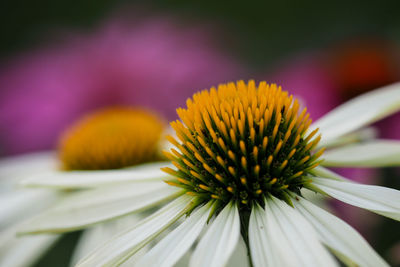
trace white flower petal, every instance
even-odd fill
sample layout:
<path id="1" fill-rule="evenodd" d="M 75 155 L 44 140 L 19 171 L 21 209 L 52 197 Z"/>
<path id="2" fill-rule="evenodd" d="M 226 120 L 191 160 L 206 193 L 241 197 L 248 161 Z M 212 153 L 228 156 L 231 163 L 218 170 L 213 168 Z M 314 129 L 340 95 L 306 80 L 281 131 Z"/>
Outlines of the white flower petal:
<path id="1" fill-rule="evenodd" d="M 371 142 L 352 145 L 342 147 L 329 150 L 323 154 L 324 162 L 321 164 L 325 166 L 362 167 L 383 167 L 400 165 L 400 141 L 390 140 L 376 140 Z"/>
<path id="2" fill-rule="evenodd" d="M 400 191 L 389 188 L 378 186 L 359 184 L 316 177 L 312 177 L 313 184 L 329 195 L 339 200 L 358 207 L 366 209 L 379 214 L 396 220 L 400 220 Z"/>
<path id="3" fill-rule="evenodd" d="M 12 242 L 5 243 L 1 246 L 2 248 L 0 251 L 0 267 L 27 267 L 31 266 L 53 245 L 59 237 L 55 235 L 41 235 L 39 236 L 33 236 L 17 238 L 13 238 Z"/>
<path id="4" fill-rule="evenodd" d="M 250 267 L 246 245 L 242 237 L 240 237 L 235 249 L 228 261 L 226 265 L 226 266 L 233 267 Z M 187 266 L 186 264 L 185 267 Z"/>
<path id="5" fill-rule="evenodd" d="M 280 229 L 281 235 L 278 233 L 271 236 L 271 242 L 272 246 L 277 246 L 277 249 L 281 250 L 281 255 L 285 255 L 285 257 L 292 257 L 291 261 L 296 263 L 287 266 L 337 266 L 337 264 L 333 258 L 321 244 L 318 239 L 318 237 L 312 226 L 294 209 L 288 205 L 286 203 L 271 196 L 271 197 L 266 200 L 266 212 L 268 232 L 271 233 Z M 278 223 L 269 223 L 268 217 L 272 217 Z"/>
<path id="6" fill-rule="evenodd" d="M 252 259 L 253 264 L 255 267 L 276 266 L 290 266 L 290 264 L 285 263 L 285 257 L 280 257 L 279 252 L 271 243 L 270 237 L 267 231 L 267 227 L 266 216 L 265 212 L 257 203 L 253 208 L 251 214 L 249 224 L 249 239 L 250 251 Z"/>
<path id="7" fill-rule="evenodd" d="M 77 264 L 77 267 L 108 266 L 117 266 L 125 261 L 153 239 L 164 230 L 170 226 L 184 214 L 192 204 L 192 200 L 193 198 L 186 195 L 183 195 L 172 202 L 157 212 L 148 217 L 132 228 L 125 231 L 113 238 Z"/>
<path id="8" fill-rule="evenodd" d="M 380 119 L 394 113 L 400 109 L 400 83 L 396 83 L 391 85 L 390 85 L 359 96 L 341 105 L 330 112 L 314 123 L 310 128 L 312 130 L 319 127 L 322 134 L 320 145 L 323 146 L 343 135 L 351 132 Z"/>
<path id="9" fill-rule="evenodd" d="M 54 244 L 59 237 L 58 235 L 42 235 L 38 236 L 16 237 L 16 233 L 18 226 L 20 225 L 16 224 L 11 226 L 0 232 L 0 267 L 10 267 L 8 266 L 19 267 L 30 266 L 44 253 Z"/>
<path id="10" fill-rule="evenodd" d="M 348 181 L 348 182 L 352 181 L 348 179 L 328 169 L 321 166 L 317 166 L 317 167 L 309 171 L 316 176 L 326 178 L 332 179 L 340 181 Z"/>
<path id="11" fill-rule="evenodd" d="M 33 173 L 39 173 L 51 170 L 55 170 L 58 164 L 55 152 L 37 152 L 23 155 L 8 157 L 0 159 L 0 192 L 3 192 L 15 189 L 15 186 L 19 180 L 28 174 L 29 175 Z"/>
<path id="12" fill-rule="evenodd" d="M 21 220 L 42 210 L 47 207 L 59 197 L 63 196 L 61 193 L 45 190 L 40 189 L 36 190 L 17 190 L 13 192 L 4 193 L 0 195 L 0 229 L 7 225 L 12 224 L 16 221 Z"/>
<path id="13" fill-rule="evenodd" d="M 205 234 L 201 239 L 191 258 L 189 266 L 192 267 L 201 267 L 205 266 L 212 267 L 225 266 L 235 248 L 240 236 L 240 220 L 237 205 L 230 201 L 220 213 Z"/>
<path id="14" fill-rule="evenodd" d="M 344 135 L 332 140 L 327 143 L 324 144 L 324 148 L 325 147 L 329 149 L 336 147 L 357 143 L 371 141 L 369 140 L 377 139 L 379 134 L 377 129 L 372 126 L 368 127 L 366 127 Z"/>
<path id="15" fill-rule="evenodd" d="M 110 232 L 107 226 L 113 221 L 98 225 L 84 230 L 80 237 L 78 242 L 75 248 L 70 262 L 70 266 L 72 267 L 76 265 L 76 263 L 82 259 L 103 243 L 108 240 L 117 233 L 113 233 L 110 237 Z"/>
<path id="16" fill-rule="evenodd" d="M 130 168 L 111 170 L 103 170 L 95 171 L 91 170 L 85 171 L 58 171 L 54 170 L 45 173 L 33 174 L 21 181 L 21 185 L 29 187 L 47 187 L 63 189 L 88 188 L 103 186 L 107 186 L 111 184 L 142 181 L 159 180 L 168 177 L 168 174 L 160 170 L 161 167 L 172 166 L 166 162 L 158 162 L 154 163 L 145 164 Z"/>
<path id="17" fill-rule="evenodd" d="M 29 221 L 20 229 L 20 233 L 64 232 L 80 229 L 91 225 L 100 222 L 131 213 L 144 210 L 175 197 L 182 192 L 178 189 L 167 185 L 161 182 L 155 182 L 124 184 L 111 187 L 106 187 L 80 192 L 73 194 L 51 208 Z"/>
<path id="18" fill-rule="evenodd" d="M 183 257 L 181 257 L 179 261 L 176 263 L 174 267 L 188 267 L 189 265 L 190 257 L 192 253 L 192 248 L 191 250 L 184 254 Z M 140 267 L 139 265 L 138 267 Z"/>
<path id="19" fill-rule="evenodd" d="M 142 258 L 138 261 L 137 266 L 145 266 L 162 267 L 173 266 L 190 248 L 206 224 L 211 208 L 211 203 L 209 203 L 195 211 L 182 223 L 175 229 L 159 242 Z"/>
<path id="20" fill-rule="evenodd" d="M 151 244 L 148 244 L 138 250 L 135 254 L 131 256 L 125 261 L 119 265 L 117 266 L 122 267 L 126 267 L 139 266 L 141 265 L 137 265 L 138 260 L 145 254 L 148 252 L 151 246 Z M 176 266 L 174 267 L 178 267 L 180 266 Z"/>
<path id="21" fill-rule="evenodd" d="M 313 226 L 319 235 L 321 241 L 334 250 L 339 252 L 347 257 L 360 266 L 372 267 L 389 266 L 371 247 L 362 237 L 362 236 L 349 225 L 337 217 L 318 207 L 310 202 L 300 197 L 296 197 L 292 201 L 296 208 Z"/>
<path id="22" fill-rule="evenodd" d="M 70 264 L 71 267 L 75 266 L 79 261 L 91 253 L 101 245 L 119 233 L 133 225 L 139 222 L 141 217 L 140 218 L 137 214 L 133 215 L 127 216 L 105 223 L 101 224 L 85 230 L 82 234 L 77 245 L 76 245 Z"/>
<path id="23" fill-rule="evenodd" d="M 6 178 L 5 174 L 12 173 L 16 173 L 25 172 L 28 170 L 47 170 L 50 168 L 57 166 L 57 157 L 55 151 L 45 151 L 43 152 L 38 152 L 7 157 L 0 159 L 0 169 L 1 179 Z M 22 163 L 24 168 L 20 168 Z"/>

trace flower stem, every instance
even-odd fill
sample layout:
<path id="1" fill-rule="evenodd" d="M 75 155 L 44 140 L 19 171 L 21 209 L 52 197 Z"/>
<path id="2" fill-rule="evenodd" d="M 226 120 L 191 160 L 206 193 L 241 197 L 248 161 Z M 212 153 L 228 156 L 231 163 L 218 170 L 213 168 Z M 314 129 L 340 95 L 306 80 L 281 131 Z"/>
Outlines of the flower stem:
<path id="1" fill-rule="evenodd" d="M 246 245 L 247 253 L 249 264 L 250 267 L 253 267 L 253 264 L 250 251 L 249 240 L 248 233 L 250 214 L 250 210 L 241 210 L 239 214 L 240 214 L 241 230 L 241 234 Z"/>

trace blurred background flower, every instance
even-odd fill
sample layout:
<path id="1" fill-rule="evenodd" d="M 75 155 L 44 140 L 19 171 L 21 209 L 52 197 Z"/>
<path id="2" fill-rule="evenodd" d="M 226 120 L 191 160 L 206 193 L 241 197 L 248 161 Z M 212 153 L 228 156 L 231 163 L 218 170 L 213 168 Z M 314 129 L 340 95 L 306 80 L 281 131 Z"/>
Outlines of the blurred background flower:
<path id="1" fill-rule="evenodd" d="M 1 6 L 6 12 L 0 17 L 2 42 L 0 42 L 0 156 L 54 148 L 61 133 L 74 121 L 82 115 L 99 108 L 116 105 L 138 105 L 155 110 L 169 120 L 176 118 L 175 108 L 183 105 L 186 98 L 196 91 L 230 80 L 254 78 L 278 83 L 301 99 L 302 103 L 307 106 L 314 120 L 342 102 L 369 90 L 400 80 L 400 18 L 397 14 L 398 1 L 392 0 L 381 2 L 352 1 L 327 3 L 314 0 L 299 4 L 280 1 L 255 1 L 245 5 L 241 2 L 192 1 L 149 0 L 146 5 L 133 1 L 128 4 L 124 1 L 71 2 L 65 0 L 32 2 L 26 0 L 22 2 L 8 1 Z M 389 250 L 400 238 L 399 227 L 388 219 L 377 220 L 375 215 L 332 203 L 337 212 L 359 230 L 371 241 L 380 254 L 395 258 Z M 361 182 L 373 179 L 373 183 L 400 189 L 399 179 L 393 179 L 400 171 L 387 168 L 375 173 L 365 169 L 341 170 L 344 175 Z M 39 261 L 37 266 L 67 266 L 69 254 L 77 235 L 72 235 L 55 247 L 54 252 Z M 396 114 L 375 125 L 379 137 L 400 139 L 400 115 Z M 60 265 L 60 258 L 66 264 Z"/>
<path id="2" fill-rule="evenodd" d="M 156 110 L 170 120 L 175 118 L 175 109 L 184 103 L 192 93 L 217 83 L 238 78 L 240 74 L 239 66 L 219 49 L 214 39 L 214 33 L 201 26 L 185 26 L 168 17 L 159 17 L 131 20 L 116 17 L 109 20 L 92 32 L 77 34 L 68 33 L 59 40 L 35 51 L 23 53 L 3 65 L 0 70 L 0 146 L 4 154 L 11 154 L 53 148 L 61 131 L 73 121 L 83 114 L 100 107 L 116 105 L 137 105 Z"/>

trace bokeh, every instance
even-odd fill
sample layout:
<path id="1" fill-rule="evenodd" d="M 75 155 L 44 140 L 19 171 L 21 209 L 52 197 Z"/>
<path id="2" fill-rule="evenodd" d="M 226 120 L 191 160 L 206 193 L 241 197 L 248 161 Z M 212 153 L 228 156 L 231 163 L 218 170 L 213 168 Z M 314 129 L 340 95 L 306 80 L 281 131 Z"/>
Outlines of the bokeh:
<path id="1" fill-rule="evenodd" d="M 228 81 L 255 79 L 279 84 L 296 96 L 307 106 L 314 120 L 341 103 L 362 93 L 400 80 L 400 18 L 397 13 L 400 7 L 399 1 L 292 1 L 181 1 L 69 1 L 5 1 L 1 4 L 0 81 L 0 157 L 56 148 L 59 137 L 69 125 L 86 113 L 105 107 L 121 105 L 141 106 L 159 113 L 167 121 L 177 118 L 174 109 L 184 105 L 187 98 L 197 91 Z M 392 265 L 400 264 L 400 232 L 395 222 L 333 202 L 332 207 L 337 213 L 361 232 Z M 400 190 L 400 170 L 386 168 L 374 172 L 363 169 L 338 171 L 358 181 L 386 185 Z M 37 266 L 68 266 L 69 253 L 79 234 L 68 235 L 38 262 Z M 379 137 L 400 139 L 400 115 L 395 115 L 374 125 Z"/>

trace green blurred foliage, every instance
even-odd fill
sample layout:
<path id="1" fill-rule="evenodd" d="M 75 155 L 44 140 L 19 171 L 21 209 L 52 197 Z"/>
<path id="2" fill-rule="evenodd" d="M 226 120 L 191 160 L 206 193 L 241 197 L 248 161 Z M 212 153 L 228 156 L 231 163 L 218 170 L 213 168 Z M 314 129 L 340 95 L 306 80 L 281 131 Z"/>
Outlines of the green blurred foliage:
<path id="1" fill-rule="evenodd" d="M 44 267 L 49 266 L 56 267 L 54 266 L 61 267 L 67 267 L 71 266 L 70 264 L 70 260 L 74 251 L 75 246 L 77 243 L 82 232 L 72 232 L 74 233 L 64 234 L 50 250 L 46 252 L 46 254 L 39 259 L 32 267 Z"/>

